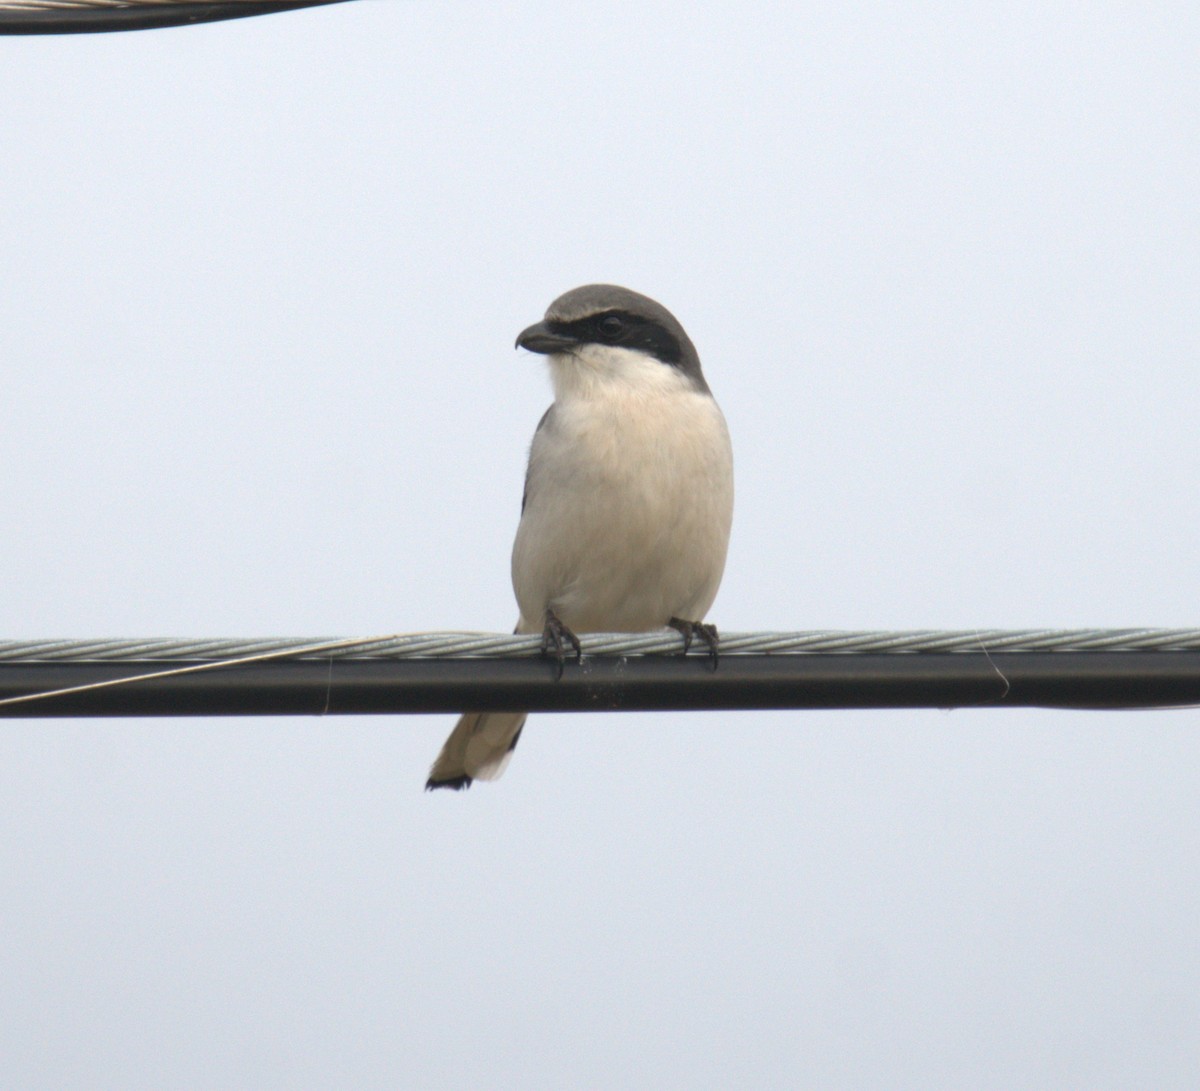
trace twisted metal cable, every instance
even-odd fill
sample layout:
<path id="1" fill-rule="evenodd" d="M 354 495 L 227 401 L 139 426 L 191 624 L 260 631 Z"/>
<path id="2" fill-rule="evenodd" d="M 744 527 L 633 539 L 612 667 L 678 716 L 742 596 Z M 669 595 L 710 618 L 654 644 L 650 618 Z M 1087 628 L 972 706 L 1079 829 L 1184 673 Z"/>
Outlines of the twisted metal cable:
<path id="1" fill-rule="evenodd" d="M 585 636 L 583 660 L 556 665 L 540 660 L 541 637 L 478 633 L 430 633 L 346 639 L 54 640 L 0 642 L 0 717 L 391 714 L 499 708 L 538 711 L 964 707 L 1175 708 L 1200 705 L 1200 629 L 746 633 L 726 635 L 718 668 L 702 645 L 687 659 L 677 632 Z"/>
<path id="2" fill-rule="evenodd" d="M 219 638 L 197 639 L 154 638 L 0 641 L 0 662 L 59 662 L 134 661 L 187 662 L 230 660 L 268 656 L 272 659 L 528 658 L 541 654 L 541 636 L 461 632 L 432 632 L 361 638 Z M 792 632 L 729 633 L 721 636 L 721 655 L 813 655 L 958 653 L 1097 652 L 1200 652 L 1200 629 L 1127 628 L 1123 629 L 1086 629 L 851 631 L 827 630 Z M 682 637 L 672 630 L 632 634 L 591 634 L 580 637 L 585 656 L 677 655 L 683 648 Z"/>

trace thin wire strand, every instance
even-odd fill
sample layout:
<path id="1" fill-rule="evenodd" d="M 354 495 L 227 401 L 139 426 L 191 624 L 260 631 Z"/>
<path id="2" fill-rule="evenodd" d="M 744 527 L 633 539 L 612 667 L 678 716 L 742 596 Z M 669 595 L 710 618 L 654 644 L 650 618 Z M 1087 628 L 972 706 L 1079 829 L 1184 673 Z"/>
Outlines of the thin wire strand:
<path id="1" fill-rule="evenodd" d="M 0 706 L 8 706 L 164 678 L 271 660 L 306 657 L 322 653 L 329 653 L 351 645 L 375 643 L 379 638 L 350 638 L 342 640 L 305 644 L 300 646 L 225 659 L 214 660 L 139 674 L 0 699 Z M 329 658 L 331 669 L 333 656 Z"/>

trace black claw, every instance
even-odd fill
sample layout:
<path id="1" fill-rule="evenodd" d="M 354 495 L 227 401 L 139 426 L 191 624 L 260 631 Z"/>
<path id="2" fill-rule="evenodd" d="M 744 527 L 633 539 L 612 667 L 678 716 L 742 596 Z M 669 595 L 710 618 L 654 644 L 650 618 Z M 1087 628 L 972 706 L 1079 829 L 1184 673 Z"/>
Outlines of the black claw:
<path id="1" fill-rule="evenodd" d="M 694 623 L 683 621 L 677 618 L 673 617 L 668 621 L 668 627 L 672 628 L 679 632 L 683 640 L 683 655 L 687 656 L 693 641 Z"/>
<path id="2" fill-rule="evenodd" d="M 684 644 L 683 654 L 687 655 L 692 645 L 694 639 L 697 635 L 708 647 L 710 668 L 715 671 L 718 665 L 719 657 L 719 636 L 717 628 L 714 624 L 682 620 L 674 617 L 668 621 L 668 626 L 681 633 Z"/>
<path id="3" fill-rule="evenodd" d="M 581 644 L 577 636 L 548 608 L 545 613 L 545 621 L 541 646 L 542 654 L 555 660 L 557 669 L 556 679 L 561 679 L 564 667 L 565 656 L 565 646 L 570 646 L 577 660 L 582 660 Z"/>

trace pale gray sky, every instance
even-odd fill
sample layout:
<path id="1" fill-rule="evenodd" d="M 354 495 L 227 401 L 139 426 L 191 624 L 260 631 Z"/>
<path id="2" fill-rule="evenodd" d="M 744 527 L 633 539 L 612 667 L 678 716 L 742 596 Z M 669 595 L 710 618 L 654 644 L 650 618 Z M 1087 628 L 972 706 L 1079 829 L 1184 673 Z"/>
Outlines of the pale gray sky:
<path id="1" fill-rule="evenodd" d="M 512 350 L 513 337 L 567 287 L 608 279 L 660 298 L 689 329 L 735 438 L 738 502 L 726 581 L 711 616 L 725 630 L 1197 624 L 1197 360 L 1200 355 L 1200 13 L 1194 4 L 783 5 L 627 3 L 431 4 L 366 0 L 288 15 L 143 34 L 0 40 L 0 248 L 7 273 L 0 299 L 3 636 L 351 635 L 444 628 L 507 630 L 516 616 L 507 571 L 528 438 L 550 395 L 542 360 Z M 1200 1065 L 1200 713 L 936 712 L 535 716 L 505 779 L 456 796 L 420 790 L 452 718 L 8 722 L 0 726 L 0 1083 L 17 1088 L 727 1088 L 1192 1088 Z"/>

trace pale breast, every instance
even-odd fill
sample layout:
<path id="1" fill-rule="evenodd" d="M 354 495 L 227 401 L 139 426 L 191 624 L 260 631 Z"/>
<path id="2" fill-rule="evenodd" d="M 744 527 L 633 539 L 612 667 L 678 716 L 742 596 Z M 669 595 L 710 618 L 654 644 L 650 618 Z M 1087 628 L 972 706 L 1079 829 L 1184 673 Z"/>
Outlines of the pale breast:
<path id="1" fill-rule="evenodd" d="M 587 397 L 560 399 L 531 449 L 526 504 L 513 552 L 513 582 L 524 621 L 537 629 L 547 606 L 575 631 L 634 631 L 662 626 L 673 616 L 699 621 L 712 603 L 723 571 L 732 513 L 732 457 L 725 421 L 711 396 L 679 387 L 662 393 L 617 389 L 590 390 Z"/>

